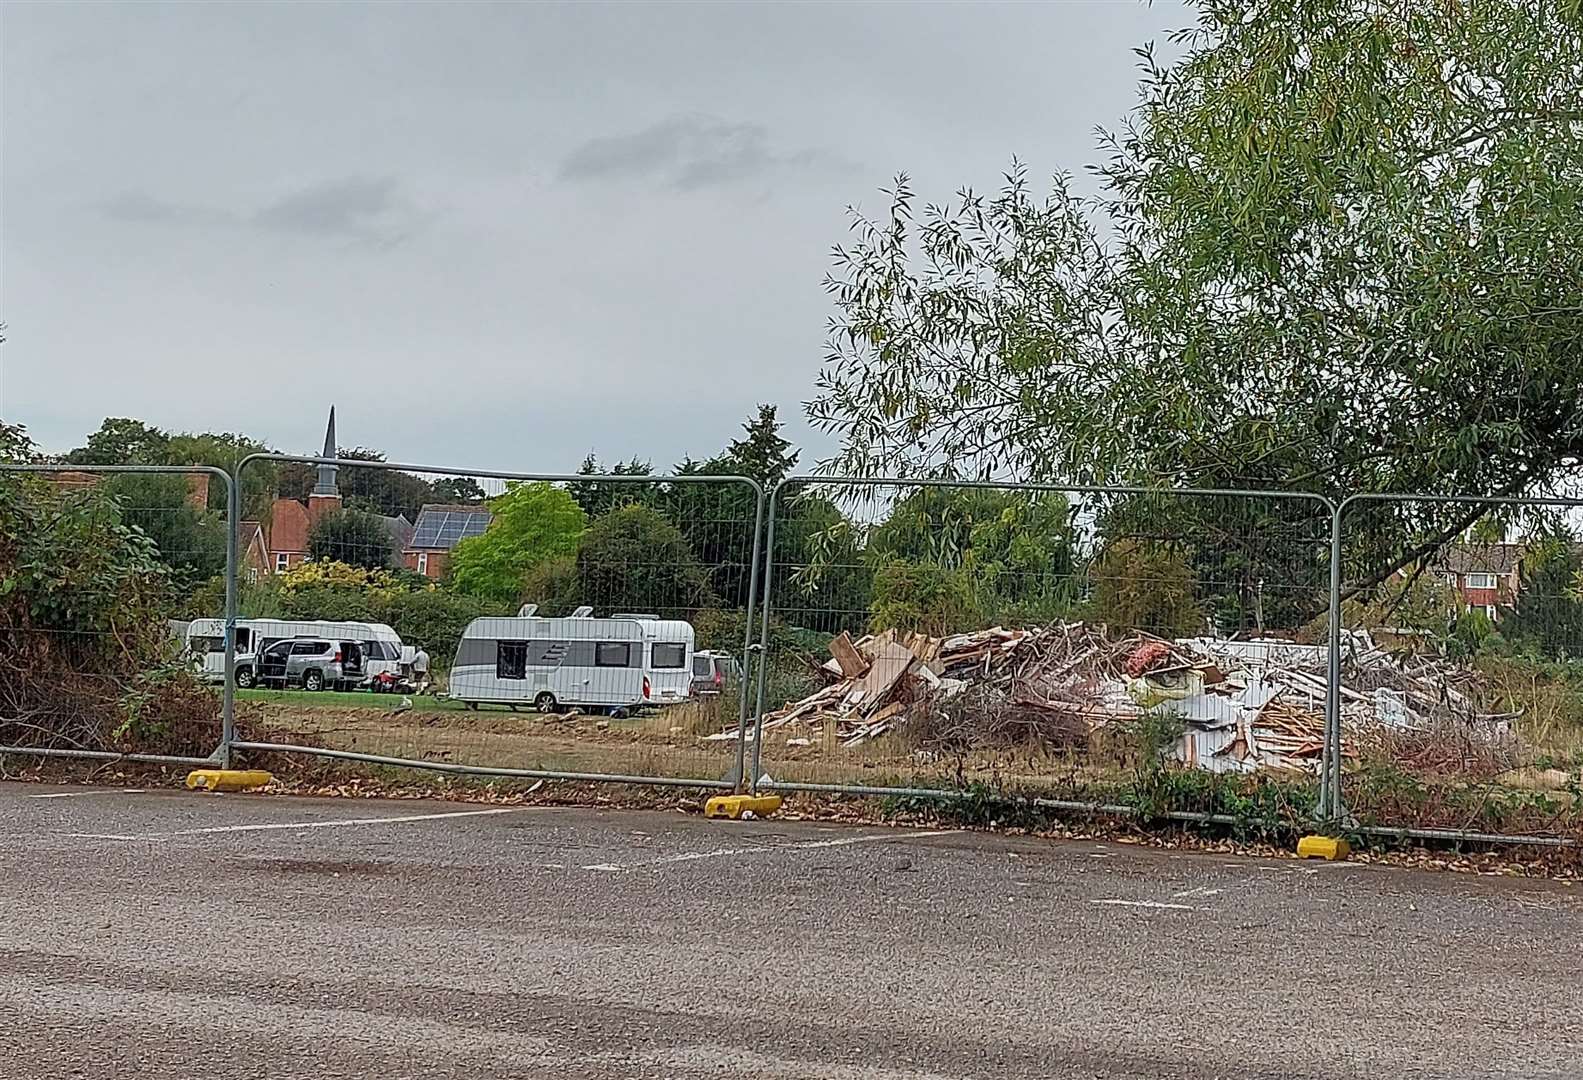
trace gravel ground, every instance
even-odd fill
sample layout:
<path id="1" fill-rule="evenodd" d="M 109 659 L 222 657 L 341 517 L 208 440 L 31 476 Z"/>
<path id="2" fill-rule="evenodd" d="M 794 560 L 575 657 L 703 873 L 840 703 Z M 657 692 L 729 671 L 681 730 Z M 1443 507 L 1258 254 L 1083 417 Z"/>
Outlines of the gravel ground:
<path id="1" fill-rule="evenodd" d="M 1142 850 L 1120 845 L 776 822 L 718 823 L 672 814 L 153 792 L 0 784 L 0 1071 L 11 1078 L 78 1076 L 598 1078 L 1100 1078 L 1583 1077 L 1583 896 L 1557 883 Z"/>

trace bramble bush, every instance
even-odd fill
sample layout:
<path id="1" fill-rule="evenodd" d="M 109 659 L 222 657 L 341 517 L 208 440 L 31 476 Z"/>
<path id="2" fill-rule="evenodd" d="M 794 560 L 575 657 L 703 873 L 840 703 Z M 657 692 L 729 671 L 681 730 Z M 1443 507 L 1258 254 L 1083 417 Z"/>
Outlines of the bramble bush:
<path id="1" fill-rule="evenodd" d="M 206 755 L 219 738 L 218 698 L 205 692 L 180 666 L 167 624 L 175 594 L 169 568 L 161 561 L 155 541 L 125 521 L 114 495 L 97 488 L 63 490 L 44 479 L 10 477 L 0 480 L 0 742 L 61 748 Z"/>

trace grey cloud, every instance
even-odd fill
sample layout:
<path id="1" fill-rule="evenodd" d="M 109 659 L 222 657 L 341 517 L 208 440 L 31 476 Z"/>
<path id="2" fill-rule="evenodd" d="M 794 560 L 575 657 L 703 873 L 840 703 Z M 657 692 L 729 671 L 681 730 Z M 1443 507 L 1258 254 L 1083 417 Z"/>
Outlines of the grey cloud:
<path id="1" fill-rule="evenodd" d="M 561 162 L 559 178 L 570 181 L 649 180 L 683 191 L 727 185 L 764 176 L 780 170 L 805 168 L 825 162 L 836 165 L 838 160 L 810 149 L 781 153 L 771 146 L 767 128 L 760 124 L 734 123 L 703 115 L 677 116 L 631 134 L 593 138 L 579 146 Z"/>
<path id="2" fill-rule="evenodd" d="M 152 1 L 137 5 L 9 4 L 0 36 L 5 138 L 4 318 L 0 411 L 55 451 L 77 446 L 107 416 L 135 415 L 169 430 L 245 430 L 293 451 L 322 444 L 323 410 L 296 379 L 258 379 L 288 356 L 296 370 L 377 371 L 377 401 L 343 388 L 337 421 L 348 436 L 409 460 L 570 472 L 590 449 L 604 460 L 701 458 L 724 446 L 761 401 L 779 402 L 810 464 L 833 446 L 796 417 L 818 374 L 830 301 L 821 285 L 852 202 L 887 205 L 876 190 L 905 168 L 924 197 L 946 200 L 960 184 L 993 189 L 1014 152 L 1039 176 L 1095 160 L 1094 125 L 1114 126 L 1138 98 L 1133 47 L 1198 18 L 1178 0 L 1044 4 L 406 4 L 371 7 L 357 3 L 185 5 Z M 61 371 L 82 374 L 63 393 Z"/>
<path id="3" fill-rule="evenodd" d="M 235 223 L 236 217 L 214 208 L 195 205 L 184 205 L 159 199 L 144 192 L 128 191 L 103 204 L 102 209 L 108 217 L 120 221 L 143 224 L 204 225 Z"/>
<path id="4" fill-rule="evenodd" d="M 311 185 L 288 194 L 249 214 L 216 207 L 172 202 L 140 191 L 128 191 L 101 205 L 109 218 L 135 224 L 216 227 L 244 227 L 273 232 L 337 238 L 384 244 L 397 243 L 426 221 L 425 215 L 401 194 L 398 182 L 394 177 L 372 178 L 357 177 Z"/>
<path id="5" fill-rule="evenodd" d="M 354 178 L 311 186 L 292 193 L 263 208 L 252 218 L 255 224 L 267 230 L 325 236 L 339 236 L 372 241 L 398 240 L 417 223 L 418 215 L 415 209 L 399 195 L 397 181 L 391 177 L 377 178 Z"/>

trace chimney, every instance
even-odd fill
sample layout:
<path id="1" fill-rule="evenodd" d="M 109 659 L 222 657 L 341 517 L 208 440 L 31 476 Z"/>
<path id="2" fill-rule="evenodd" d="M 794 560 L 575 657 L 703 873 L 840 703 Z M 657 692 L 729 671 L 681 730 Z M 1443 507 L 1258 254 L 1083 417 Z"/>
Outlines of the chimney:
<path id="1" fill-rule="evenodd" d="M 208 473 L 193 473 L 187 475 L 187 493 L 186 502 L 195 511 L 201 514 L 207 511 L 208 505 L 208 493 L 210 477 Z"/>
<path id="2" fill-rule="evenodd" d="M 342 503 L 337 482 L 337 466 L 330 464 L 321 464 L 317 466 L 318 479 L 308 498 L 307 513 L 310 529 L 323 515 L 341 509 Z M 338 456 L 335 427 L 335 410 L 333 404 L 330 409 L 324 445 L 320 457 L 333 459 Z"/>

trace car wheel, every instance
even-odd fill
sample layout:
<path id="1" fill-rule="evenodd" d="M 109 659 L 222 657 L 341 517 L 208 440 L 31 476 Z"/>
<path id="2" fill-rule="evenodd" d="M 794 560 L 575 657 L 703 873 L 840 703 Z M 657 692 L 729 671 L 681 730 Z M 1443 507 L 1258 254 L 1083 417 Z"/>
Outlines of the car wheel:
<path id="1" fill-rule="evenodd" d="M 235 674 L 235 685 L 241 689 L 251 689 L 255 684 L 255 679 L 254 674 L 251 668 L 239 668 Z"/>
<path id="2" fill-rule="evenodd" d="M 303 679 L 303 686 L 305 690 L 314 692 L 321 691 L 324 687 L 324 677 L 319 671 L 311 670 L 304 674 Z"/>
<path id="3" fill-rule="evenodd" d="M 622 707 L 612 708 L 609 712 L 609 716 L 613 719 L 623 720 L 629 718 L 631 712 L 626 708 Z"/>
<path id="4" fill-rule="evenodd" d="M 535 699 L 535 707 L 542 713 L 553 713 L 557 707 L 557 703 L 556 699 L 552 693 L 547 691 L 539 694 Z"/>

